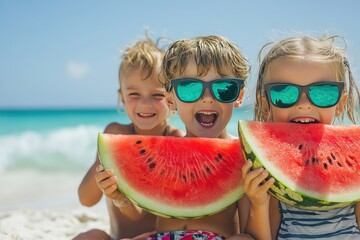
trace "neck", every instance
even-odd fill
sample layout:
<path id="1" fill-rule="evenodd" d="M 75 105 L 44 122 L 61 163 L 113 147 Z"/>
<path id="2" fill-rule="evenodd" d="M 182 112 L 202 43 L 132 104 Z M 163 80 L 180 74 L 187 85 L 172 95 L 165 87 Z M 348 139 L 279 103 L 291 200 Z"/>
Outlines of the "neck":
<path id="1" fill-rule="evenodd" d="M 137 126 L 133 124 L 133 134 L 144 135 L 151 135 L 166 136 L 168 133 L 168 128 L 166 120 L 164 123 L 158 125 L 154 128 L 150 129 L 142 129 Z"/>

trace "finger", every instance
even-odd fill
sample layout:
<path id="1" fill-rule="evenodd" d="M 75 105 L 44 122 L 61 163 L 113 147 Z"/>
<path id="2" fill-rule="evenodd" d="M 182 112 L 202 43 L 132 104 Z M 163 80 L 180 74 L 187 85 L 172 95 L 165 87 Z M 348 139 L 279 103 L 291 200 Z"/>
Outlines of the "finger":
<path id="1" fill-rule="evenodd" d="M 101 181 L 107 178 L 109 178 L 113 176 L 114 176 L 114 172 L 113 169 L 107 169 L 109 170 L 104 170 L 99 172 L 95 175 L 96 181 L 100 182 Z"/>
<path id="2" fill-rule="evenodd" d="M 116 184 L 112 184 L 114 185 L 111 185 L 105 189 L 104 190 L 105 195 L 113 199 L 115 199 L 117 195 L 118 194 L 114 194 L 116 193 L 118 189 Z"/>
<path id="3" fill-rule="evenodd" d="M 275 180 L 274 178 L 270 178 L 270 179 L 264 182 L 263 183 L 259 188 L 259 191 L 264 191 L 264 192 L 268 191 L 273 184 L 274 184 Z"/>
<path id="4" fill-rule="evenodd" d="M 106 179 L 99 182 L 99 184 L 101 188 L 102 189 L 106 189 L 110 187 L 112 185 L 116 185 L 117 181 L 117 180 L 116 176 L 112 176 L 108 178 L 106 178 Z"/>
<path id="5" fill-rule="evenodd" d="M 264 170 L 263 168 L 260 168 L 253 170 L 247 173 L 244 179 L 243 184 L 251 184 L 255 178 L 259 176 Z"/>
<path id="6" fill-rule="evenodd" d="M 246 175 L 250 170 L 252 166 L 252 164 L 251 160 L 247 160 L 243 166 L 242 169 L 242 176 L 245 177 Z"/>
<path id="7" fill-rule="evenodd" d="M 96 167 L 96 172 L 98 173 L 104 170 L 103 166 L 100 164 Z"/>
<path id="8" fill-rule="evenodd" d="M 267 170 L 260 168 L 261 170 L 257 176 L 253 179 L 252 183 L 255 187 L 256 186 L 260 187 L 263 182 L 268 176 L 269 174 Z"/>

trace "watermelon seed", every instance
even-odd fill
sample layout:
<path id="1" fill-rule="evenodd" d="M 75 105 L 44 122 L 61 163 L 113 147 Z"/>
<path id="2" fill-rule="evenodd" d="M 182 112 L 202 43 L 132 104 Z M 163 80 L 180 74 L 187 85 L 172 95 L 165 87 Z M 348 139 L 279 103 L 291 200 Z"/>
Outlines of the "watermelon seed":
<path id="1" fill-rule="evenodd" d="M 316 157 L 312 157 L 312 163 L 318 163 L 318 159 Z"/>
<path id="2" fill-rule="evenodd" d="M 351 168 L 353 167 L 351 162 L 348 161 L 350 160 L 347 160 L 345 161 L 347 165 Z"/>
<path id="3" fill-rule="evenodd" d="M 141 144 L 142 142 L 143 141 L 140 140 L 136 141 L 136 144 Z"/>
<path id="4" fill-rule="evenodd" d="M 309 160 L 306 160 L 305 166 L 308 166 L 309 164 Z"/>
<path id="5" fill-rule="evenodd" d="M 195 180 L 194 172 L 193 174 L 191 171 L 190 176 L 192 180 Z"/>
<path id="6" fill-rule="evenodd" d="M 211 169 L 208 167 L 206 167 L 206 171 L 210 174 L 211 174 Z"/>
<path id="7" fill-rule="evenodd" d="M 335 161 L 336 159 L 336 158 L 334 154 L 332 153 L 331 152 L 331 156 Z"/>
<path id="8" fill-rule="evenodd" d="M 302 149 L 302 145 L 301 143 L 298 147 L 299 151 L 300 150 Z"/>
<path id="9" fill-rule="evenodd" d="M 332 165 L 333 164 L 332 160 L 328 155 L 327 159 L 330 165 L 331 164 Z"/>
<path id="10" fill-rule="evenodd" d="M 155 168 L 156 164 L 155 163 L 151 163 L 149 166 L 150 171 L 151 171 Z"/>
<path id="11" fill-rule="evenodd" d="M 147 151 L 145 149 L 141 149 L 143 150 L 139 150 L 141 151 L 138 153 L 143 154 Z"/>
<path id="12" fill-rule="evenodd" d="M 146 161 L 146 163 L 148 163 L 152 162 L 153 159 L 152 158 L 148 158 Z"/>
<path id="13" fill-rule="evenodd" d="M 323 165 L 326 170 L 328 168 L 327 163 L 324 162 Z"/>
<path id="14" fill-rule="evenodd" d="M 337 162 L 337 164 L 339 167 L 343 167 L 341 163 Z"/>
<path id="15" fill-rule="evenodd" d="M 183 174 L 182 178 L 186 184 L 187 181 L 186 176 L 184 175 Z"/>
<path id="16" fill-rule="evenodd" d="M 220 159 L 224 158 L 223 157 L 219 152 L 218 157 Z"/>

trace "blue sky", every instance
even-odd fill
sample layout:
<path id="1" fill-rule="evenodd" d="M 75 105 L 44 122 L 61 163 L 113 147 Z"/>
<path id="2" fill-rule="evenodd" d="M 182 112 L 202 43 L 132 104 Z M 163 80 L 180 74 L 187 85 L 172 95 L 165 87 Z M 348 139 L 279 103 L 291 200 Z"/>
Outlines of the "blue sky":
<path id="1" fill-rule="evenodd" d="M 360 59 L 360 33 L 358 24 L 360 20 L 360 1 L 316 0 L 243 1 L 239 0 L 224 1 L 206 0 L 190 0 L 172 1 L 168 0 L 150 1 L 128 1 L 112 0 L 102 1 L 86 0 L 42 1 L 38 0 L 26 1 L 16 1 L 0 0 L 0 109 L 31 108 L 69 108 L 116 107 L 118 82 L 117 78 L 118 66 L 120 62 L 120 50 L 140 39 L 144 34 L 144 29 L 148 27 L 151 38 L 156 38 L 164 36 L 174 40 L 202 35 L 222 35 L 235 42 L 252 63 L 253 69 L 247 94 L 251 95 L 258 68 L 257 54 L 262 45 L 276 38 L 284 38 L 296 33 L 307 33 L 318 37 L 326 32 L 346 37 L 350 64 L 354 69 L 355 77 L 359 77 Z"/>

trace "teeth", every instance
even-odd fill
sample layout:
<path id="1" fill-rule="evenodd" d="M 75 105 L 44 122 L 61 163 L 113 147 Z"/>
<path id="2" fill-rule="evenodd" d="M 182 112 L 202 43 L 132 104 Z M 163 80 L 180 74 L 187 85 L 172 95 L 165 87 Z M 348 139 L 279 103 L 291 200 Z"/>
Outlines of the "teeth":
<path id="1" fill-rule="evenodd" d="M 313 119 L 297 119 L 292 121 L 294 121 L 294 122 L 309 123 L 315 122 L 315 120 Z"/>
<path id="2" fill-rule="evenodd" d="M 156 114 L 148 113 L 138 113 L 139 116 L 148 117 L 154 116 Z"/>
<path id="3" fill-rule="evenodd" d="M 208 115 L 216 114 L 216 112 L 210 112 L 206 111 L 206 112 L 201 111 L 197 113 L 201 114 Z"/>
<path id="4" fill-rule="evenodd" d="M 201 122 L 200 124 L 204 126 L 208 127 L 213 125 L 213 123 L 205 123 Z"/>

